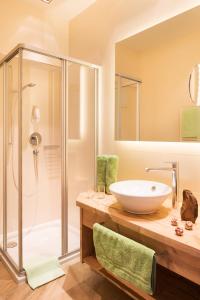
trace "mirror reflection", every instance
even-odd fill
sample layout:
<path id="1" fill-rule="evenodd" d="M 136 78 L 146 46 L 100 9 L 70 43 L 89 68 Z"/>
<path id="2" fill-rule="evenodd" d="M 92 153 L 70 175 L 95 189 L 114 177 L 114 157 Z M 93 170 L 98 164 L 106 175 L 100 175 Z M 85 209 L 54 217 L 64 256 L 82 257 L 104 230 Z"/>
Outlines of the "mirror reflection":
<path id="1" fill-rule="evenodd" d="M 115 49 L 115 72 L 115 136 L 117 140 L 165 141 L 200 141 L 200 97 L 199 80 L 200 42 L 199 38 L 200 18 L 200 6 L 187 12 L 177 16 L 162 23 L 117 43 Z M 135 78 L 139 78 L 140 83 L 134 83 Z"/>
<path id="2" fill-rule="evenodd" d="M 200 106 L 200 64 L 198 64 L 194 66 L 192 71 L 190 75 L 189 84 L 189 89 L 190 97 L 192 101 L 195 105 Z"/>
<path id="3" fill-rule="evenodd" d="M 116 108 L 115 112 L 116 114 L 115 118 L 116 122 L 115 126 L 116 130 L 116 140 L 139 140 L 139 93 L 141 81 L 138 79 L 132 77 L 128 77 L 122 74 L 116 73 L 115 76 L 115 94 Z"/>

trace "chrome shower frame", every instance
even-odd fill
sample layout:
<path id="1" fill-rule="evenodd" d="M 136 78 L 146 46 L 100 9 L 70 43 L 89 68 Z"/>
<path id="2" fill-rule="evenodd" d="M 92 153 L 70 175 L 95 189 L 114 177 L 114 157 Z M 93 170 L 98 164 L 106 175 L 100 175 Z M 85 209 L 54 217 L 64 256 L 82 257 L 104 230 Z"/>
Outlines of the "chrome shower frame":
<path id="1" fill-rule="evenodd" d="M 62 226 L 61 230 L 62 254 L 59 259 L 64 261 L 68 260 L 79 253 L 79 249 L 69 253 L 68 248 L 68 154 L 68 124 L 67 120 L 68 106 L 68 63 L 74 63 L 94 69 L 95 75 L 95 137 L 94 166 L 94 177 L 96 182 L 96 166 L 95 162 L 98 151 L 98 116 L 100 76 L 101 68 L 100 66 L 92 64 L 69 57 L 59 55 L 36 48 L 26 44 L 18 44 L 15 48 L 6 55 L 0 62 L 0 67 L 3 67 L 3 247 L 0 246 L 0 255 L 3 261 L 11 271 L 15 278 L 19 281 L 25 279 L 25 273 L 23 267 L 23 199 L 22 190 L 23 186 L 22 167 L 22 108 L 23 74 L 22 70 L 23 64 L 23 50 L 60 60 L 61 61 L 62 75 L 62 82 L 61 119 L 61 167 L 61 212 Z M 7 142 L 8 138 L 7 121 L 6 112 L 7 114 L 7 83 L 6 79 L 7 75 L 7 64 L 14 56 L 18 55 L 18 106 L 18 188 L 19 186 L 18 195 L 18 246 L 19 258 L 18 265 L 15 263 L 8 253 L 7 248 L 7 181 Z"/>

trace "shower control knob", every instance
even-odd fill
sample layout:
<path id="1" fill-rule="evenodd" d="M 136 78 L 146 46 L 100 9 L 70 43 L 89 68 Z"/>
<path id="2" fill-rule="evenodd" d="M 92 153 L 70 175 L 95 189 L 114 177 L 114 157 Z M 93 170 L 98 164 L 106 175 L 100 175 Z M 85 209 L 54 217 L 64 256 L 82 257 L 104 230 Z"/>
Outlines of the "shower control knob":
<path id="1" fill-rule="evenodd" d="M 34 147 L 36 147 L 40 146 L 40 145 L 42 141 L 42 137 L 40 133 L 36 132 L 32 133 L 29 140 L 30 144 Z"/>

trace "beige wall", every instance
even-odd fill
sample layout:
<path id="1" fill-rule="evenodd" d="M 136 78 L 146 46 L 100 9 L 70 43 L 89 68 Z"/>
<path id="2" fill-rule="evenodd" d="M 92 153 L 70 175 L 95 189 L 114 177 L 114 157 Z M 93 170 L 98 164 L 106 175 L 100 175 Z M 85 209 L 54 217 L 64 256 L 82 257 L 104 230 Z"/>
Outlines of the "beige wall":
<path id="1" fill-rule="evenodd" d="M 180 191 L 183 188 L 190 188 L 196 195 L 200 193 L 199 183 L 200 181 L 200 144 L 182 143 L 132 142 L 118 142 L 114 141 L 114 94 L 115 90 L 114 85 L 115 61 L 115 42 L 132 35 L 153 25 L 193 7 L 200 4 L 200 1 L 195 0 L 187 1 L 172 0 L 166 1 L 159 0 L 149 1 L 117 1 L 111 1 L 102 0 L 98 1 L 70 23 L 69 32 L 70 55 L 74 55 L 80 58 L 89 60 L 103 65 L 103 98 L 100 109 L 101 114 L 100 121 L 101 130 L 100 135 L 101 143 L 100 148 L 100 152 L 115 153 L 120 156 L 120 167 L 119 178 L 140 178 L 155 179 L 170 183 L 170 174 L 163 172 L 145 174 L 144 168 L 148 166 L 160 166 L 164 161 L 175 160 L 179 161 L 180 165 Z"/>
<path id="2" fill-rule="evenodd" d="M 47 6 L 42 3 L 38 5 L 34 4 L 35 1 L 31 1 L 29 0 L 25 1 L 11 0 L 0 0 L 0 42 L 0 54 L 6 54 L 14 47 L 19 43 L 27 43 L 34 46 L 51 51 L 55 51 L 60 53 L 67 54 L 68 48 L 68 22 L 60 17 L 59 10 L 57 15 L 50 13 Z"/>

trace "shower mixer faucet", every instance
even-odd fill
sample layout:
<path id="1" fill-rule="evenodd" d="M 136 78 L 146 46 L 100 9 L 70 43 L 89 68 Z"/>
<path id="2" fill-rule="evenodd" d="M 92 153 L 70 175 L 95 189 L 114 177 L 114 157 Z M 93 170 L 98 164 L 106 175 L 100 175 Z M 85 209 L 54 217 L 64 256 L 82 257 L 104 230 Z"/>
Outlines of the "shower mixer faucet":
<path id="1" fill-rule="evenodd" d="M 33 148 L 33 155 L 34 167 L 36 180 L 38 180 L 38 167 L 39 151 L 39 146 L 40 146 L 42 141 L 42 137 L 40 133 L 36 132 L 35 132 L 31 134 L 29 141 Z"/>
<path id="2" fill-rule="evenodd" d="M 36 132 L 35 132 L 31 134 L 29 141 L 33 148 L 34 148 L 33 153 L 35 155 L 36 155 L 40 152 L 39 151 L 38 149 L 41 144 L 42 141 L 42 137 L 40 133 Z"/>

